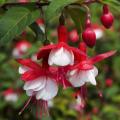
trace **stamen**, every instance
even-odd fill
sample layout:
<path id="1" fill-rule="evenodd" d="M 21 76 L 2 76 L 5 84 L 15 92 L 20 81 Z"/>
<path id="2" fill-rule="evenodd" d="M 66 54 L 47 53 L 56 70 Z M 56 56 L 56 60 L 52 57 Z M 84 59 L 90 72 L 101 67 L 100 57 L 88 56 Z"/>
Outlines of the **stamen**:
<path id="1" fill-rule="evenodd" d="M 29 104 L 33 96 L 31 96 L 28 100 L 25 105 L 22 109 L 18 114 L 21 115 L 26 108 Z"/>

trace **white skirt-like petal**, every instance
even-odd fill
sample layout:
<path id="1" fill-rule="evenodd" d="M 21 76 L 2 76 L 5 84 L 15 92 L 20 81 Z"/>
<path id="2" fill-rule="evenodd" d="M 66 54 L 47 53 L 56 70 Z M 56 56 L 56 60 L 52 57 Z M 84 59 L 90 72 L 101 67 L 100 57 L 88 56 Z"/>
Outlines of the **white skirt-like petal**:
<path id="1" fill-rule="evenodd" d="M 46 83 L 45 87 L 38 92 L 37 91 L 36 98 L 36 99 L 40 100 L 38 99 L 47 100 L 47 101 L 50 100 L 57 95 L 58 90 L 58 86 L 57 86 L 56 82 L 53 82 L 55 81 L 49 78 L 46 80 Z"/>
<path id="2" fill-rule="evenodd" d="M 45 77 L 42 77 L 38 78 L 34 80 L 26 82 L 24 86 L 24 90 L 30 90 L 37 91 L 39 88 L 39 90 L 45 87 L 46 83 L 46 81 Z"/>
<path id="3" fill-rule="evenodd" d="M 86 82 L 90 82 L 91 84 L 96 85 L 96 81 L 95 78 L 98 74 L 98 71 L 96 67 L 92 68 L 94 69 L 88 70 L 74 70 L 68 73 L 68 79 L 73 86 L 75 87 L 79 87 L 83 86 Z"/>
<path id="4" fill-rule="evenodd" d="M 73 65 L 74 63 L 74 56 L 72 52 L 65 49 L 66 48 L 61 47 L 60 49 L 55 49 L 51 50 L 48 61 L 49 65 L 56 65 L 60 66 Z"/>

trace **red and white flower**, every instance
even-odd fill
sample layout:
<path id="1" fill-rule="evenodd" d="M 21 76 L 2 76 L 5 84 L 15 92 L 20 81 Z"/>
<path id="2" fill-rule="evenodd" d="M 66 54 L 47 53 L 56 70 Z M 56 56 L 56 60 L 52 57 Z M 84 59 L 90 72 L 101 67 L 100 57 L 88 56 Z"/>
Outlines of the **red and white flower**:
<path id="1" fill-rule="evenodd" d="M 71 84 L 75 87 L 79 87 L 83 86 L 86 82 L 90 82 L 91 84 L 96 85 L 96 81 L 95 78 L 98 74 L 98 70 L 97 69 L 94 65 L 96 63 L 111 56 L 115 54 L 116 51 L 111 51 L 104 53 L 91 58 L 87 58 L 86 56 L 86 58 L 81 56 L 82 57 L 78 60 L 81 62 L 72 67 L 72 70 L 68 72 L 68 78 Z M 86 51 L 86 47 L 84 43 L 82 43 L 84 42 L 80 43 L 80 48 L 83 52 L 83 49 L 85 53 Z"/>
<path id="2" fill-rule="evenodd" d="M 9 102 L 16 102 L 18 100 L 18 96 L 16 92 L 11 88 L 8 89 L 3 92 L 3 93 L 5 100 Z"/>
<path id="3" fill-rule="evenodd" d="M 19 68 L 19 73 L 22 74 L 21 79 L 25 81 L 24 90 L 26 90 L 27 95 L 30 96 L 35 96 L 37 100 L 43 100 L 47 101 L 50 100 L 57 95 L 58 89 L 58 87 L 56 81 L 56 76 L 50 69 L 47 64 L 48 63 L 43 63 L 43 65 L 42 66 L 36 63 L 29 59 L 24 59 L 26 60 L 20 59 L 16 60 L 21 64 L 22 64 L 22 67 Z"/>
<path id="4" fill-rule="evenodd" d="M 12 54 L 15 58 L 19 58 L 23 56 L 21 55 L 24 55 L 31 46 L 31 43 L 25 40 L 20 40 L 22 41 L 17 42 L 13 50 Z"/>
<path id="5" fill-rule="evenodd" d="M 76 29 L 75 29 L 69 32 L 69 39 L 73 42 L 77 42 L 79 40 L 79 36 Z"/>
<path id="6" fill-rule="evenodd" d="M 74 58 L 77 57 L 82 54 L 77 48 L 71 47 L 66 43 L 68 38 L 68 35 L 66 27 L 64 25 L 60 25 L 58 28 L 58 44 L 49 45 L 42 47 L 38 53 L 38 54 L 37 58 L 40 59 L 45 55 L 47 54 L 49 56 L 48 59 L 48 64 L 51 65 L 65 66 L 69 65 L 73 65 L 74 63 Z"/>
<path id="7" fill-rule="evenodd" d="M 45 28 L 44 19 L 40 18 L 36 20 L 36 22 L 39 27 L 42 31 L 44 34 L 45 32 Z"/>

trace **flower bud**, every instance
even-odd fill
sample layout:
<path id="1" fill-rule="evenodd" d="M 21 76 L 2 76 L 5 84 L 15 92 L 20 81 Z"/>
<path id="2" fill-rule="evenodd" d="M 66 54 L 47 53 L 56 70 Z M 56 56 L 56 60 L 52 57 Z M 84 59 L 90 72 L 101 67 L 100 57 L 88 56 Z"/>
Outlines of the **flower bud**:
<path id="1" fill-rule="evenodd" d="M 83 41 L 85 42 L 88 47 L 94 47 L 96 43 L 96 35 L 92 27 L 91 28 L 91 24 L 90 19 L 87 19 L 86 22 L 86 28 L 84 32 L 82 34 Z"/>
<path id="2" fill-rule="evenodd" d="M 104 5 L 103 8 L 103 15 L 101 17 L 101 21 L 105 28 L 106 27 L 108 29 L 113 25 L 114 19 L 113 15 L 112 14 L 109 10 L 108 6 L 106 5 Z"/>

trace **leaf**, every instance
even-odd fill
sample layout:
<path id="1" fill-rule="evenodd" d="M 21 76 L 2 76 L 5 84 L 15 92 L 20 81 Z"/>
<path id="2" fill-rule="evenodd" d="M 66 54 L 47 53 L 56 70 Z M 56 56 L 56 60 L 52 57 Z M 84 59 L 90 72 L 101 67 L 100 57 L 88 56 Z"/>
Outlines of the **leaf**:
<path id="1" fill-rule="evenodd" d="M 0 20 L 0 44 L 5 44 L 10 41 L 15 37 L 21 33 L 22 33 L 22 32 L 26 27 L 34 22 L 39 16 L 39 10 L 32 10 L 32 11 L 26 8 L 22 7 L 15 7 L 10 9 L 5 13 L 5 14 Z"/>
<path id="2" fill-rule="evenodd" d="M 116 0 L 103 0 L 102 3 L 110 5 L 112 7 L 119 12 L 120 12 L 120 2 Z"/>
<path id="3" fill-rule="evenodd" d="M 58 15 L 59 12 L 63 10 L 64 7 L 68 5 L 77 1 L 79 0 L 52 0 L 51 4 L 49 5 L 45 12 L 46 23 L 47 22 L 48 22 L 52 19 L 57 15 Z"/>
<path id="4" fill-rule="evenodd" d="M 67 11 L 69 15 L 70 15 L 74 22 L 79 33 L 81 33 L 84 27 L 83 25 L 85 24 L 84 21 L 85 23 L 86 14 L 85 10 L 81 8 L 68 8 Z"/>

